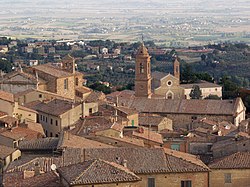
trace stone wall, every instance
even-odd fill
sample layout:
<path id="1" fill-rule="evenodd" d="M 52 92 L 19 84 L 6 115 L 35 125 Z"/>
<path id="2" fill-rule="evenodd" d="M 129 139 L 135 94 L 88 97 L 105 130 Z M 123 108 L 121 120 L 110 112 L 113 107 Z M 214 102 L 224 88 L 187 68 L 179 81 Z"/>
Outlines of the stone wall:
<path id="1" fill-rule="evenodd" d="M 148 178 L 155 178 L 155 186 L 158 187 L 180 187 L 181 185 L 181 181 L 190 180 L 192 181 L 192 186 L 195 187 L 208 187 L 208 172 L 199 172 L 195 173 L 170 173 L 162 174 L 144 175 L 137 175 L 142 178 L 142 181 L 140 182 L 139 183 L 140 186 L 144 187 L 148 186 Z"/>
<path id="2" fill-rule="evenodd" d="M 250 169 L 212 169 L 210 173 L 209 182 L 210 180 L 210 186 L 213 187 L 235 187 L 249 187 L 250 183 Z M 231 174 L 231 183 L 225 183 L 225 174 Z"/>

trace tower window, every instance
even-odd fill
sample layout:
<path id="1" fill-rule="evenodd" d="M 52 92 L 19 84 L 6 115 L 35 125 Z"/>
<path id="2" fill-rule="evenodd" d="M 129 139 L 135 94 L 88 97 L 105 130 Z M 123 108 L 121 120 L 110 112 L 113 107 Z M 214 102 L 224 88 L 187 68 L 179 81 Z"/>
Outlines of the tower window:
<path id="1" fill-rule="evenodd" d="M 64 89 L 67 90 L 68 88 L 68 79 L 64 79 Z"/>
<path id="2" fill-rule="evenodd" d="M 79 79 L 77 77 L 75 80 L 75 84 L 77 87 L 79 83 Z"/>
<path id="3" fill-rule="evenodd" d="M 142 63 L 140 63 L 140 73 L 144 73 L 144 67 Z"/>

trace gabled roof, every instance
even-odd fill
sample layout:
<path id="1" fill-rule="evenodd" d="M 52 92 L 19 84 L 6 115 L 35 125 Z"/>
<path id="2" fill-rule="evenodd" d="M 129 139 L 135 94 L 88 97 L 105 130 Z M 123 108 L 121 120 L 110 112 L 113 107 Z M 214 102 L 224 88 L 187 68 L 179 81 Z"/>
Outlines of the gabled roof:
<path id="1" fill-rule="evenodd" d="M 17 150 L 18 149 L 16 149 L 2 145 L 0 145 L 0 159 L 4 159 L 11 154 Z"/>
<path id="2" fill-rule="evenodd" d="M 216 160 L 209 164 L 209 167 L 212 169 L 250 169 L 250 152 L 237 152 L 237 153 L 224 157 L 220 159 Z"/>
<path id="3" fill-rule="evenodd" d="M 76 164 L 65 167 L 59 168 L 58 169 L 59 174 L 66 180 L 68 184 L 73 185 L 77 185 L 98 184 L 118 183 L 123 182 L 135 182 L 140 180 L 140 178 L 126 168 L 118 164 L 111 162 L 106 161 L 99 159 L 94 159 L 96 160 L 91 160 Z"/>
<path id="4" fill-rule="evenodd" d="M 14 71 L 9 73 L 8 72 L 5 76 L 4 74 L 3 80 L 4 84 L 5 82 L 7 83 L 12 82 L 14 81 L 10 81 L 10 79 L 18 75 L 19 75 L 29 80 L 30 81 L 32 82 L 30 83 L 37 84 L 37 77 L 34 75 L 26 72 L 20 71 Z M 38 82 L 41 84 L 45 84 L 47 82 L 39 77 L 38 78 Z M 26 83 L 27 85 L 27 82 Z"/>
<path id="5" fill-rule="evenodd" d="M 11 93 L 0 90 L 0 100 L 9 101 L 7 102 L 12 102 L 13 104 L 14 100 L 14 95 Z"/>
<path id="6" fill-rule="evenodd" d="M 34 106 L 33 109 L 39 112 L 41 112 L 52 115 L 57 116 L 59 116 L 70 110 L 75 107 L 79 105 L 81 103 L 74 103 L 69 101 L 57 99 L 55 99 L 47 103 L 42 102 Z"/>
<path id="7" fill-rule="evenodd" d="M 23 173 L 21 172 L 14 172 L 16 173 L 11 173 L 5 174 L 4 179 L 4 187 L 14 187 L 12 186 L 19 187 L 62 187 L 62 185 L 59 178 L 55 173 L 56 172 L 49 172 L 41 174 L 36 176 L 23 179 Z"/>
<path id="8" fill-rule="evenodd" d="M 68 77 L 72 76 L 73 74 L 64 70 L 57 66 L 53 65 L 49 63 L 47 64 L 46 64 L 34 66 L 31 68 L 37 70 L 57 78 L 61 78 Z"/>
<path id="9" fill-rule="evenodd" d="M 54 150 L 56 149 L 58 144 L 59 138 L 51 137 L 47 137 L 49 138 L 42 138 L 34 140 L 28 140 L 22 141 L 20 142 L 18 147 L 21 151 L 26 150 Z"/>
<path id="10" fill-rule="evenodd" d="M 62 132 L 60 135 L 58 144 L 58 148 L 68 148 L 66 147 L 75 148 L 110 148 L 114 146 L 112 146 L 107 144 L 101 143 L 100 142 L 88 139 L 85 138 L 80 136 L 74 135 L 69 132 Z"/>
<path id="11" fill-rule="evenodd" d="M 238 99 L 232 100 L 197 100 L 191 99 L 193 100 L 179 99 L 172 100 L 168 99 L 154 99 L 144 98 L 140 97 L 142 98 L 127 99 L 123 98 L 119 98 L 119 104 L 122 105 L 132 108 L 134 108 L 140 112 L 162 113 L 183 114 L 200 114 L 221 115 L 235 115 L 237 103 L 239 103 Z"/>

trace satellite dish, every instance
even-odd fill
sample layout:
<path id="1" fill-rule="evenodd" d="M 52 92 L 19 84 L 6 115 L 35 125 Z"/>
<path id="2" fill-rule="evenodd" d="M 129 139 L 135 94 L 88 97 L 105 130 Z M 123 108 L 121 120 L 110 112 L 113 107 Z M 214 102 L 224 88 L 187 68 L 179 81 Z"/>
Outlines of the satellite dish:
<path id="1" fill-rule="evenodd" d="M 51 165 L 51 170 L 54 171 L 56 170 L 57 166 L 54 164 Z"/>

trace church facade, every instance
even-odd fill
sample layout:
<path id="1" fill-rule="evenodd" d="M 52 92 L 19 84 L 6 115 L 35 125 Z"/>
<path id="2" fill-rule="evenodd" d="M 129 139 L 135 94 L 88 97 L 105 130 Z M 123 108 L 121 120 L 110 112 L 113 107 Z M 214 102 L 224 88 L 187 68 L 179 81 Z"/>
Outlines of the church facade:
<path id="1" fill-rule="evenodd" d="M 156 97 L 168 99 L 191 99 L 189 95 L 194 85 L 198 85 L 202 93 L 202 99 L 210 96 L 211 95 L 215 95 L 221 98 L 222 96 L 222 86 L 204 81 L 199 82 L 201 83 L 189 84 L 180 84 L 180 64 L 176 57 L 173 63 L 173 74 L 166 74 L 162 72 L 158 72 L 158 71 L 151 73 L 150 57 L 146 48 L 143 43 L 142 43 L 138 50 L 136 57 L 135 80 L 135 97 L 145 97 L 147 98 Z"/>

